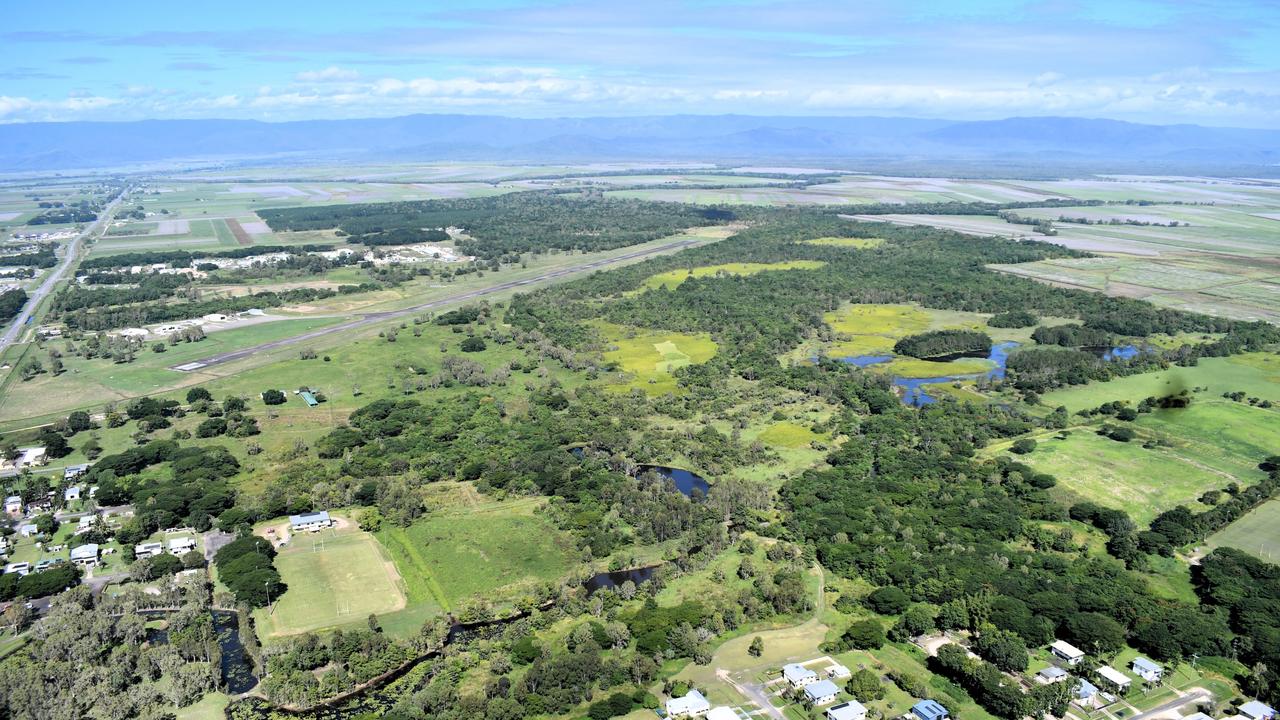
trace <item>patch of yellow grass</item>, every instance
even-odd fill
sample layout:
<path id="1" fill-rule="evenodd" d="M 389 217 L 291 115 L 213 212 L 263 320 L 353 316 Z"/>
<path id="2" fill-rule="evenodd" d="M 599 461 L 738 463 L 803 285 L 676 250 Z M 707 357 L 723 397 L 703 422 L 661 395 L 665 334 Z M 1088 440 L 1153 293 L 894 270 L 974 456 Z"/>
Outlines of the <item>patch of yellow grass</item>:
<path id="1" fill-rule="evenodd" d="M 928 378 L 946 376 L 969 375 L 984 373 L 993 368 L 994 364 L 985 359 L 977 358 L 962 358 L 947 362 L 938 362 L 907 357 L 899 357 L 891 361 L 886 368 L 888 373 L 899 377 L 910 378 Z"/>
<path id="2" fill-rule="evenodd" d="M 615 348 L 604 353 L 605 361 L 616 362 L 632 379 L 630 385 L 644 389 L 648 394 L 657 395 L 678 391 L 675 379 L 671 373 L 680 367 L 706 362 L 715 356 L 718 347 L 707 333 L 690 334 L 643 330 L 599 322 L 597 326 L 605 337 Z"/>
<path id="3" fill-rule="evenodd" d="M 783 421 L 773 423 L 762 431 L 757 437 L 760 441 L 772 446 L 786 448 L 807 448 L 812 441 L 824 439 L 822 435 L 815 433 L 810 429 L 792 422 Z"/>
<path id="4" fill-rule="evenodd" d="M 859 249 L 867 249 L 877 247 L 886 241 L 882 238 L 827 237 L 819 238 L 805 241 L 806 244 L 824 246 L 847 247 Z"/>
<path id="5" fill-rule="evenodd" d="M 929 328 L 932 319 L 927 311 L 908 305 L 857 304 L 824 314 L 824 319 L 839 336 L 838 341 L 829 349 L 829 354 L 834 357 L 887 354 L 891 352 L 896 341 L 905 336 L 921 332 Z"/>
<path id="6" fill-rule="evenodd" d="M 655 275 L 647 279 L 644 284 L 645 288 L 654 290 L 662 288 L 674 289 L 690 277 L 711 277 L 721 274 L 740 276 L 754 275 L 761 272 L 795 270 L 811 270 L 823 267 L 826 263 L 820 261 L 796 260 L 776 263 L 730 263 L 669 271 Z"/>

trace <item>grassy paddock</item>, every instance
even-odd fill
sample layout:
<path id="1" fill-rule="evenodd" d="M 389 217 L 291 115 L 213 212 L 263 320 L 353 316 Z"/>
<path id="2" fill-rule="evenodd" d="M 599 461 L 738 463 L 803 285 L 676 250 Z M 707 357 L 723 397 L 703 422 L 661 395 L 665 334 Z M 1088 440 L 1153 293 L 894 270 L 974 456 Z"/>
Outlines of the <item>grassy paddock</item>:
<path id="1" fill-rule="evenodd" d="M 763 272 L 793 270 L 811 270 L 823 267 L 826 263 L 819 261 L 797 260 L 773 263 L 730 263 L 669 271 L 652 276 L 645 281 L 644 287 L 653 290 L 664 288 L 673 289 L 689 278 L 714 277 L 721 274 L 740 276 L 748 276 Z"/>
<path id="2" fill-rule="evenodd" d="M 860 249 L 868 249 L 880 246 L 886 241 L 882 238 L 833 237 L 824 237 L 805 241 L 806 244 L 822 246 L 845 247 Z"/>
<path id="3" fill-rule="evenodd" d="M 692 334 L 643 330 L 604 323 L 596 323 L 608 342 L 617 348 L 604 353 L 605 360 L 618 363 L 622 370 L 631 376 L 630 386 L 639 387 L 652 396 L 677 391 L 676 381 L 671 372 L 678 368 L 711 360 L 718 348 L 706 333 Z"/>
<path id="4" fill-rule="evenodd" d="M 406 603 L 404 584 L 389 557 L 372 535 L 352 527 L 294 535 L 276 557 L 275 564 L 289 589 L 276 601 L 274 610 L 257 610 L 254 615 L 265 637 L 270 638 L 364 622 L 370 613 L 383 614 L 403 609 Z"/>
<path id="5" fill-rule="evenodd" d="M 1235 522 L 1208 538 L 1207 544 L 1210 548 L 1225 547 L 1237 548 L 1263 560 L 1274 563 L 1280 560 L 1280 500 L 1271 500 L 1257 508 Z"/>

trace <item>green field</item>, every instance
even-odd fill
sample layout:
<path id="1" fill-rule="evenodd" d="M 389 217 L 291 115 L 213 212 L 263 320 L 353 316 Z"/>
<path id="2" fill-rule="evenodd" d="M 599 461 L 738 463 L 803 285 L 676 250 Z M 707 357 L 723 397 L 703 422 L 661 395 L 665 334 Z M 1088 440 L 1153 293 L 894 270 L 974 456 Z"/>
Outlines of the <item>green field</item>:
<path id="1" fill-rule="evenodd" d="M 1275 563 L 1280 560 L 1280 500 L 1272 499 L 1210 537 L 1206 543 L 1209 548 L 1230 547 L 1237 548 L 1268 562 Z"/>
<path id="2" fill-rule="evenodd" d="M 845 247 L 860 249 L 867 249 L 877 247 L 881 245 L 886 241 L 882 238 L 838 237 L 824 237 L 805 241 L 806 244 L 822 246 Z"/>
<path id="3" fill-rule="evenodd" d="M 447 506 L 406 528 L 384 526 L 377 536 L 389 551 L 405 584 L 409 605 L 426 605 L 456 613 L 472 601 L 486 601 L 499 610 L 527 596 L 534 597 L 539 585 L 560 581 L 572 567 L 573 543 L 536 512 L 542 501 L 531 499 L 504 502 L 482 501 L 467 486 L 450 499 Z"/>
<path id="4" fill-rule="evenodd" d="M 1055 390 L 1044 395 L 1043 404 L 1049 407 L 1064 405 L 1072 412 L 1095 407 L 1112 400 L 1127 400 L 1135 405 L 1146 397 L 1167 395 L 1184 389 L 1203 388 L 1197 395 L 1207 399 L 1216 398 L 1227 392 L 1242 391 L 1249 395 L 1280 403 L 1280 356 L 1264 352 L 1221 358 L 1202 358 L 1195 367 L 1172 367 L 1166 370 L 1129 376 L 1109 381 Z"/>
<path id="5" fill-rule="evenodd" d="M 274 561 L 288 590 L 275 602 L 274 610 L 262 609 L 255 612 L 257 624 L 264 637 L 273 638 L 355 623 L 363 624 L 371 613 L 380 615 L 401 610 L 406 604 L 404 584 L 387 554 L 373 536 L 354 528 L 330 530 L 293 536 L 279 552 Z"/>
<path id="6" fill-rule="evenodd" d="M 654 290 L 662 288 L 673 289 L 689 278 L 713 277 L 720 275 L 748 276 L 763 272 L 794 270 L 810 270 L 819 268 L 827 264 L 820 261 L 795 260 L 775 263 L 730 263 L 669 271 L 655 275 L 647 279 L 644 284 L 645 288 Z"/>
<path id="7" fill-rule="evenodd" d="M 677 368 L 708 361 L 716 354 L 717 346 L 707 334 L 690 334 L 644 330 L 597 322 L 597 327 L 614 348 L 604 353 L 604 360 L 617 363 L 622 370 L 631 376 L 629 384 L 642 389 L 651 396 L 677 391 L 676 379 L 671 373 Z"/>

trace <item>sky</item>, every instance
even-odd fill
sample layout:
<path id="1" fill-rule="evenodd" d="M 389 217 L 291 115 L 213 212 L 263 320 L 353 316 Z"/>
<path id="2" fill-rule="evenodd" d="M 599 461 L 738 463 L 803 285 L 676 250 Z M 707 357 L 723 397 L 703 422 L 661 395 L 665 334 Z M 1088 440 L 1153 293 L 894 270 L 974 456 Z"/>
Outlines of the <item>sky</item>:
<path id="1" fill-rule="evenodd" d="M 1035 115 L 1098 117 L 1151 123 L 1280 128 L 1280 0 L 843 0 L 780 2 L 741 0 L 546 2 L 527 0 L 444 2 L 222 0 L 212 3 L 66 1 L 55 3 L 16 0 L 0 14 L 0 122 L 198 118 L 247 118 L 267 121 L 391 116 L 415 113 L 471 113 L 527 117 L 666 114 L 851 115 L 909 116 L 963 120 Z"/>

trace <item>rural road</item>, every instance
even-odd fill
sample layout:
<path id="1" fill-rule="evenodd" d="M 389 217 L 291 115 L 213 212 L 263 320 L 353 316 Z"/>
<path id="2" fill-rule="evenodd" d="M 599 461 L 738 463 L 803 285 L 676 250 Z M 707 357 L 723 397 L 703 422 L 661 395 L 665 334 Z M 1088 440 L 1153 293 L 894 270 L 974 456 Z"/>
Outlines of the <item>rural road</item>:
<path id="1" fill-rule="evenodd" d="M 611 264 L 701 244 L 701 240 L 682 240 L 657 247 L 560 269 L 531 278 L 506 282 L 441 298 L 430 302 L 399 310 L 370 313 L 341 324 L 308 332 L 295 336 L 223 353 L 173 366 L 169 369 L 184 372 L 190 372 L 252 356 L 270 350 L 313 340 L 330 335 L 347 332 L 391 319 L 400 318 L 452 304 L 482 297 L 509 290 L 606 266 Z"/>
<path id="2" fill-rule="evenodd" d="M 1199 688 L 1187 694 L 1137 715 L 1132 716 L 1129 720 L 1150 720 L 1163 714 L 1171 712 L 1189 704 L 1212 698 L 1211 694 L 1203 688 Z"/>
<path id="3" fill-rule="evenodd" d="M 31 295 L 27 303 L 0 338 L 0 353 L 8 348 L 21 333 L 25 325 L 34 314 L 43 300 L 66 274 L 77 259 L 80 244 L 90 235 L 108 222 L 112 214 L 128 192 L 126 188 L 98 214 L 98 218 L 65 246 L 63 256 L 60 262 Z"/>

